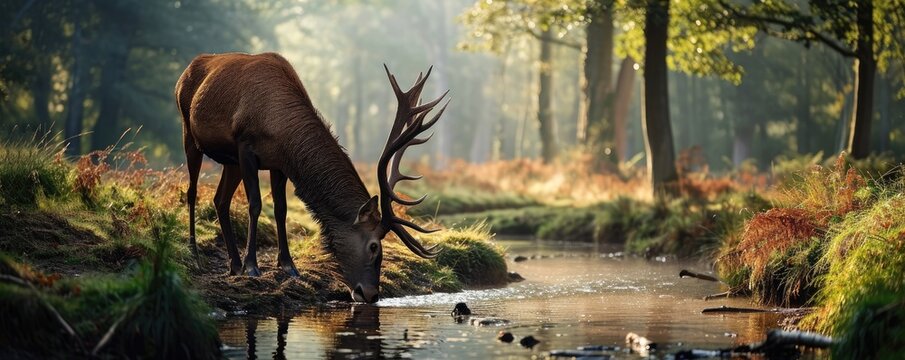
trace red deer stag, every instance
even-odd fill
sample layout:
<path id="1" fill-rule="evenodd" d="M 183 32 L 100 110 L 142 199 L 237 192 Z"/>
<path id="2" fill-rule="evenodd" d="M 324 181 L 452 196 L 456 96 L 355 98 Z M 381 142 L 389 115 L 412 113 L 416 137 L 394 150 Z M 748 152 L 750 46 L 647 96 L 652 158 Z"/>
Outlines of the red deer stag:
<path id="1" fill-rule="evenodd" d="M 424 118 L 445 96 L 421 105 L 419 98 L 430 73 L 418 78 L 412 88 L 403 92 L 392 74 L 384 67 L 398 102 L 396 117 L 378 164 L 380 197 L 371 197 L 348 157 L 312 103 L 304 87 L 290 64 L 278 54 L 266 53 L 257 55 L 239 54 L 201 55 L 194 59 L 178 80 L 175 91 L 176 101 L 183 118 L 183 137 L 190 183 L 187 193 L 191 250 L 197 255 L 194 218 L 198 178 L 203 154 L 224 165 L 214 200 L 217 215 L 230 259 L 230 273 L 260 276 L 256 255 L 256 229 L 261 207 L 258 170 L 270 170 L 278 240 L 278 266 L 293 276 L 299 276 L 288 249 L 285 220 L 287 211 L 285 190 L 287 179 L 293 182 L 297 194 L 320 224 L 323 239 L 335 255 L 344 281 L 356 301 L 377 302 L 382 251 L 381 240 L 392 230 L 412 252 L 424 258 L 433 258 L 437 253 L 433 247 L 427 249 L 407 231 L 406 227 L 421 232 L 431 232 L 393 214 L 392 204 L 417 205 L 423 198 L 413 201 L 400 198 L 393 191 L 400 180 L 415 180 L 420 178 L 399 173 L 399 161 L 407 147 L 427 142 L 428 138 L 416 138 L 440 119 L 446 104 L 427 122 Z M 240 182 L 244 182 L 249 206 L 249 221 L 245 259 L 241 263 L 229 215 L 231 199 Z"/>

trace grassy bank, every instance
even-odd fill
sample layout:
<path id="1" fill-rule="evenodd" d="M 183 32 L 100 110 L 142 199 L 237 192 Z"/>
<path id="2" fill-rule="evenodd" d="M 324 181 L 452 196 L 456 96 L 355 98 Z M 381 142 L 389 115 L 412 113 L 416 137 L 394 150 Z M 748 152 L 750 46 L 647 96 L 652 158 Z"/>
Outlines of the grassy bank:
<path id="1" fill-rule="evenodd" d="M 724 238 L 740 227 L 742 223 L 752 215 L 769 207 L 770 203 L 754 192 L 734 192 L 717 196 L 712 199 L 682 198 L 670 201 L 651 201 L 622 197 L 609 201 L 584 207 L 560 206 L 536 206 L 513 209 L 493 210 L 475 213 L 439 216 L 438 220 L 446 225 L 457 226 L 486 223 L 495 234 L 510 236 L 532 237 L 548 240 L 607 243 L 625 245 L 626 251 L 634 254 L 650 256 L 668 254 L 684 257 L 708 255 L 716 249 Z"/>
<path id="2" fill-rule="evenodd" d="M 905 348 L 905 279 L 905 211 L 905 184 L 901 175 L 903 168 L 879 174 L 860 173 L 841 157 L 831 166 L 814 166 L 787 183 L 778 197 L 776 208 L 757 214 L 733 237 L 727 238 L 717 262 L 720 274 L 732 287 L 751 293 L 756 301 L 770 305 L 795 306 L 814 306 L 817 310 L 803 320 L 800 326 L 836 336 L 840 341 L 833 354 L 841 358 L 896 358 Z"/>
<path id="3" fill-rule="evenodd" d="M 68 162 L 54 143 L 6 144 L 0 148 L 0 197 L 0 300 L 4 319 L 0 337 L 2 351 L 44 356 L 61 351 L 88 354 L 100 343 L 99 353 L 116 356 L 185 357 L 185 353 L 217 356 L 217 337 L 206 314 L 217 309 L 265 314 L 296 309 L 332 299 L 349 300 L 348 290 L 341 284 L 332 259 L 319 240 L 319 228 L 296 198 L 291 200 L 288 227 L 291 251 L 301 276 L 290 279 L 276 267 L 276 235 L 271 221 L 273 209 L 268 201 L 258 229 L 259 258 L 263 277 L 227 276 L 227 259 L 211 201 L 214 191 L 213 178 L 204 178 L 200 187 L 197 225 L 201 262 L 195 262 L 187 248 L 187 213 L 184 201 L 185 176 L 180 169 L 149 170 L 140 151 L 101 151 Z M 464 287 L 505 284 L 507 275 L 502 249 L 492 243 L 487 227 L 473 226 L 449 229 L 423 237 L 425 244 L 438 244 L 445 250 L 436 261 L 417 258 L 392 236 L 385 240 L 381 295 L 386 297 L 460 290 Z M 246 204 L 241 189 L 235 198 L 231 216 L 241 246 L 247 226 Z M 73 328 L 72 332 L 63 331 L 55 313 Z"/>

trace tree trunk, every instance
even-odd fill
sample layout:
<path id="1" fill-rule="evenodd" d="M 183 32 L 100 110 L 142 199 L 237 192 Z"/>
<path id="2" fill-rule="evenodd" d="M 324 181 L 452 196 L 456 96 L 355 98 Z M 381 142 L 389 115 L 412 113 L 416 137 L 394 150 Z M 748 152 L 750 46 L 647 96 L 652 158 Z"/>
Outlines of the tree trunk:
<path id="1" fill-rule="evenodd" d="M 803 51 L 799 68 L 799 93 L 797 101 L 797 114 L 798 121 L 796 131 L 796 139 L 798 152 L 802 154 L 815 152 L 814 140 L 814 126 L 812 123 L 810 113 L 811 100 L 810 91 L 810 71 L 807 56 L 807 51 Z"/>
<path id="2" fill-rule="evenodd" d="M 64 127 L 64 137 L 69 143 L 66 149 L 66 154 L 72 156 L 81 154 L 82 148 L 81 144 L 83 128 L 84 102 L 87 89 L 88 73 L 87 64 L 85 60 L 82 39 L 82 30 L 80 19 L 76 15 L 74 25 L 74 31 L 72 41 L 73 60 L 72 73 L 72 81 L 68 99 L 66 120 Z"/>
<path id="3" fill-rule="evenodd" d="M 635 76 L 634 60 L 628 57 L 622 60 L 616 83 L 613 116 L 614 137 L 616 158 L 619 163 L 623 162 L 627 160 L 629 151 L 628 147 L 627 118 L 632 96 Z"/>
<path id="4" fill-rule="evenodd" d="M 586 32 L 586 53 L 584 65 L 586 108 L 585 118 L 586 124 L 579 124 L 579 141 L 584 141 L 590 148 L 595 158 L 604 159 L 608 157 L 604 150 L 613 146 L 611 115 L 612 105 L 612 72 L 614 43 L 613 38 L 613 12 L 611 7 L 603 5 L 600 0 L 594 0 L 589 13 L 590 20 Z"/>
<path id="5" fill-rule="evenodd" d="M 678 178 L 675 163 L 674 145 L 669 116 L 669 109 L 667 71 L 666 60 L 669 17 L 669 0 L 648 0 L 645 28 L 644 93 L 643 123 L 648 170 L 650 174 L 654 196 L 658 198 L 677 194 L 678 188 L 677 184 Z"/>
<path id="6" fill-rule="evenodd" d="M 890 117 L 891 83 L 887 78 L 881 78 L 879 82 L 879 99 L 878 110 L 880 117 L 881 134 L 879 148 L 882 153 L 888 150 L 891 130 Z"/>
<path id="7" fill-rule="evenodd" d="M 856 54 L 857 74 L 855 84 L 855 91 L 856 97 L 849 137 L 848 148 L 851 157 L 858 159 L 867 157 L 870 152 L 870 131 L 873 114 L 873 101 L 874 81 L 876 70 L 876 62 L 873 49 L 873 9 L 872 0 L 859 0 L 857 4 L 857 20 L 858 34 Z"/>
<path id="8" fill-rule="evenodd" d="M 552 42 L 546 39 L 553 38 L 552 28 L 544 32 L 540 50 L 539 65 L 538 117 L 541 143 L 541 152 L 543 161 L 546 163 L 553 161 L 557 155 L 556 130 L 552 112 L 553 70 Z"/>
<path id="9" fill-rule="evenodd" d="M 118 29 L 110 34 L 111 38 L 104 44 L 110 48 L 110 54 L 103 66 L 100 87 L 100 112 L 91 136 L 92 142 L 91 146 L 92 150 L 101 150 L 113 145 L 117 142 L 127 129 L 118 121 L 121 115 L 122 95 L 124 84 L 123 78 L 128 66 L 128 58 L 130 47 L 130 41 L 127 29 Z"/>

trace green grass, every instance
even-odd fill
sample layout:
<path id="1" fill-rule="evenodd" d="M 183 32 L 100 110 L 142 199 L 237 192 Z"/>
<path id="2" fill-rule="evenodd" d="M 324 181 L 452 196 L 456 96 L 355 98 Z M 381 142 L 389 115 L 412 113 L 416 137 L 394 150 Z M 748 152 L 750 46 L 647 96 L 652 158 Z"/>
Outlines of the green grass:
<path id="1" fill-rule="evenodd" d="M 0 246 L 0 274 L 24 279 L 38 290 L 0 280 L 0 344 L 16 344 L 2 350 L 27 356 L 59 356 L 63 354 L 86 354 L 100 342 L 102 357 L 201 358 L 219 357 L 219 341 L 206 315 L 210 306 L 261 314 L 296 308 L 331 299 L 349 299 L 348 290 L 341 284 L 332 259 L 319 240 L 319 228 L 297 199 L 290 199 L 288 228 L 291 250 L 302 277 L 290 278 L 269 263 L 275 255 L 276 235 L 272 220 L 272 205 L 268 200 L 259 224 L 259 261 L 266 273 L 260 278 L 225 275 L 226 265 L 212 259 L 225 258 L 225 249 L 214 242 L 220 229 L 209 199 L 200 198 L 196 221 L 199 245 L 206 255 L 200 266 L 191 257 L 187 247 L 188 227 L 183 184 L 177 174 L 140 168 L 110 169 L 98 157 L 113 162 L 141 157 L 139 153 L 96 155 L 73 164 L 58 157 L 52 147 L 29 149 L 27 144 L 14 149 L 0 146 Z M 458 291 L 467 286 L 505 285 L 508 277 L 502 249 L 495 245 L 487 226 L 448 229 L 422 238 L 428 244 L 439 244 L 444 250 L 436 261 L 418 258 L 393 238 L 385 241 L 382 293 L 383 297 Z M 244 201 L 234 201 L 231 216 L 241 250 L 248 221 Z M 51 309 L 56 309 L 75 329 L 77 337 L 62 333 Z M 205 188 L 201 193 L 211 195 L 214 189 Z M 521 200 L 504 201 L 510 205 Z"/>
<path id="2" fill-rule="evenodd" d="M 69 177 L 71 166 L 62 159 L 62 147 L 58 144 L 50 142 L 46 139 L 36 139 L 34 144 L 0 144 L 0 206 L 21 207 L 36 207 L 40 198 L 49 198 L 53 199 L 67 196 L 71 191 L 71 181 Z"/>
<path id="3" fill-rule="evenodd" d="M 438 234 L 439 239 L 432 240 L 440 245 L 442 250 L 436 260 L 436 264 L 450 269 L 456 277 L 462 284 L 483 286 L 503 284 L 507 282 L 508 274 L 506 262 L 500 255 L 504 252 L 502 248 L 488 240 L 492 238 L 487 227 L 480 224 L 469 227 L 446 231 Z"/>
<path id="4" fill-rule="evenodd" d="M 832 168 L 814 167 L 805 172 L 798 173 L 784 185 L 779 207 L 757 215 L 736 232 L 726 237 L 718 262 L 719 274 L 731 286 L 749 290 L 758 302 L 771 305 L 798 306 L 812 306 L 817 309 L 799 324 L 804 328 L 818 331 L 833 336 L 839 340 L 833 351 L 833 357 L 849 359 L 896 359 L 905 349 L 905 266 L 905 180 L 901 176 L 903 168 L 896 170 L 885 169 L 881 161 L 869 159 L 865 161 L 850 163 L 839 157 Z M 883 173 L 859 172 L 856 168 L 880 169 Z"/>
<path id="5" fill-rule="evenodd" d="M 540 205 L 534 199 L 512 193 L 491 192 L 474 189 L 458 187 L 447 187 L 438 191 L 431 189 L 418 190 L 429 195 L 422 204 L 409 209 L 408 213 L 414 216 L 428 216 L 473 213 L 499 209 L 515 209 Z"/>
<path id="6" fill-rule="evenodd" d="M 669 202 L 647 202 L 624 197 L 600 204 L 584 207 L 530 207 L 515 209 L 494 210 L 461 215 L 448 215 L 439 217 L 439 221 L 447 225 L 464 226 L 475 224 L 485 224 L 496 234 L 511 236 L 531 236 L 547 240 L 551 240 L 624 244 L 628 252 L 647 255 L 674 254 L 683 257 L 690 257 L 714 252 L 723 238 L 740 227 L 744 220 L 771 205 L 755 193 L 731 193 L 710 201 L 679 199 Z"/>

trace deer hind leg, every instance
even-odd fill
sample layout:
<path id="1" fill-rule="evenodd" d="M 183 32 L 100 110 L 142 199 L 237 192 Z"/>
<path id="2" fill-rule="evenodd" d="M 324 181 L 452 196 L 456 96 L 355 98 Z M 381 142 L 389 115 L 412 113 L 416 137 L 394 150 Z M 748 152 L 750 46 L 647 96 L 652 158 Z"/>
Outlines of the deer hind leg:
<path id="1" fill-rule="evenodd" d="M 226 244 L 230 262 L 230 275 L 239 275 L 242 271 L 242 267 L 230 218 L 230 209 L 232 197 L 241 181 L 241 173 L 238 166 L 234 165 L 224 165 L 219 184 L 214 199 L 214 203 L 221 229 L 221 232 Z"/>
<path id="2" fill-rule="evenodd" d="M 257 266 L 256 249 L 256 236 L 258 221 L 261 212 L 262 206 L 258 175 L 259 165 L 256 155 L 248 147 L 240 145 L 239 150 L 239 165 L 244 186 L 247 197 L 249 209 L 249 223 L 247 237 L 246 255 L 242 267 L 242 272 L 249 276 L 260 276 L 261 274 Z"/>
<path id="3" fill-rule="evenodd" d="M 199 174 L 203 156 L 202 152 L 196 147 L 190 134 L 184 131 L 184 148 L 186 156 L 186 164 L 189 174 L 189 186 L 186 194 L 189 213 L 189 239 L 190 249 L 197 262 L 199 259 L 196 241 L 195 220 L 195 211 L 197 196 L 197 187 Z"/>
<path id="4" fill-rule="evenodd" d="M 287 178 L 281 171 L 271 170 L 271 185 L 274 204 L 274 215 L 277 229 L 279 253 L 278 256 L 278 266 L 289 275 L 293 277 L 298 277 L 299 275 L 289 252 L 286 225 L 287 208 L 286 191 Z"/>

